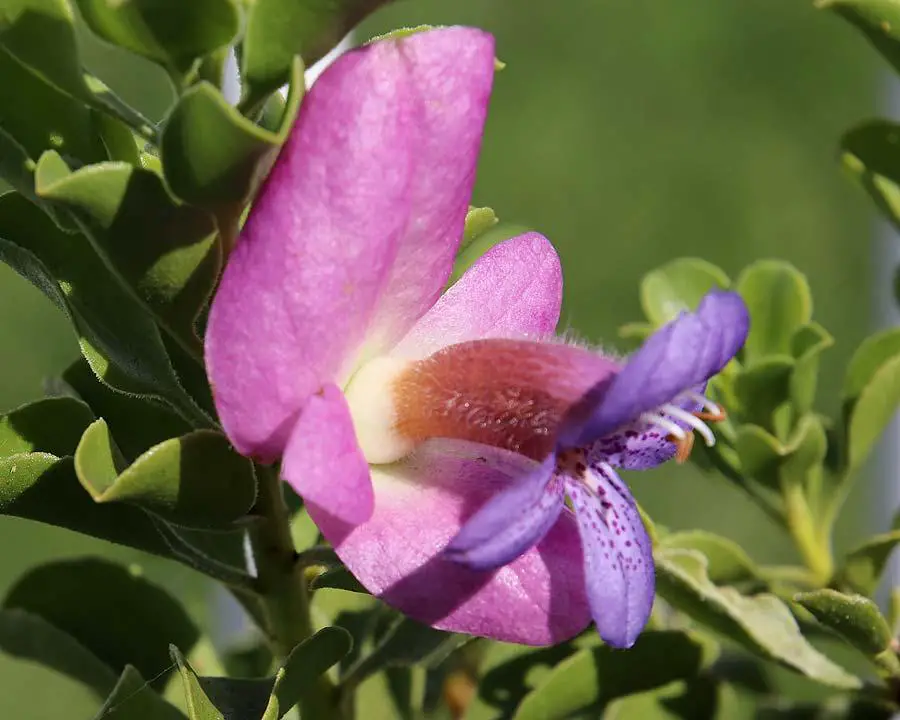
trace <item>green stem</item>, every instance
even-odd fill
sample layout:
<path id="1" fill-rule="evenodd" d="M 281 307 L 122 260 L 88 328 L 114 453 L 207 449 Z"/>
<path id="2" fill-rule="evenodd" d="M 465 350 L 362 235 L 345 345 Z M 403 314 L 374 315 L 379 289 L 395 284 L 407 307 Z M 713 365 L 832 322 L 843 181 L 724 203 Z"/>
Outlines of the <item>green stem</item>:
<path id="1" fill-rule="evenodd" d="M 820 585 L 826 585 L 833 572 L 833 561 L 828 544 L 817 531 L 801 483 L 789 482 L 783 485 L 783 494 L 788 529 L 804 562 Z"/>
<path id="2" fill-rule="evenodd" d="M 255 533 L 251 534 L 254 557 L 258 574 L 258 589 L 266 610 L 273 649 L 279 660 L 283 661 L 295 647 L 314 633 L 310 615 L 310 600 L 304 574 L 304 567 L 298 562 L 291 535 L 289 511 L 284 499 L 281 483 L 274 468 L 257 465 L 258 489 L 256 512 L 262 519 Z M 300 703 L 301 716 L 325 720 L 339 720 L 343 717 L 339 709 L 336 688 L 324 674 L 314 687 L 310 688 Z"/>

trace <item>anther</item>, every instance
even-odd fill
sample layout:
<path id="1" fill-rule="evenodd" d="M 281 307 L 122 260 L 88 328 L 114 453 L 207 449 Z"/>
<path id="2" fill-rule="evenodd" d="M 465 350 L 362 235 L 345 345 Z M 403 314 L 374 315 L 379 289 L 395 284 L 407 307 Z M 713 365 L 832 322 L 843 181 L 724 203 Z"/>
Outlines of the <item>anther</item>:
<path id="1" fill-rule="evenodd" d="M 668 415 L 680 420 L 701 434 L 709 448 L 715 444 L 715 437 L 711 430 L 703 421 L 703 419 L 697 416 L 671 404 L 665 404 L 660 409 Z"/>
<path id="2" fill-rule="evenodd" d="M 667 439 L 676 444 L 675 461 L 679 464 L 685 463 L 689 458 L 694 445 L 694 435 L 689 433 L 685 438 L 681 439 L 674 438 L 670 435 Z"/>

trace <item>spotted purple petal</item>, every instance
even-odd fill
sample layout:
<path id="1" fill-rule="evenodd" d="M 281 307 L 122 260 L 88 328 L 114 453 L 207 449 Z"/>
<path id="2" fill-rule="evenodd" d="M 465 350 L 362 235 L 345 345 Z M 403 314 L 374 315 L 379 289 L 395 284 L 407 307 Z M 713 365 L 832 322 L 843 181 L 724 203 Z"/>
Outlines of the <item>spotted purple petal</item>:
<path id="1" fill-rule="evenodd" d="M 712 291 L 704 297 L 695 313 L 684 313 L 652 335 L 614 378 L 588 392 L 585 400 L 560 435 L 563 445 L 585 446 L 636 419 L 642 414 L 672 400 L 681 393 L 703 383 L 722 369 L 744 344 L 749 330 L 749 314 L 743 300 L 737 293 L 726 291 Z"/>
<path id="2" fill-rule="evenodd" d="M 651 543 L 627 486 L 611 471 L 595 473 L 594 478 L 599 486 L 596 494 L 580 482 L 570 480 L 567 484 L 567 491 L 577 518 L 584 555 L 586 588 L 592 615 L 601 638 L 610 646 L 618 648 L 631 647 L 649 619 L 655 592 L 655 579 Z"/>
<path id="3" fill-rule="evenodd" d="M 552 476 L 556 456 L 551 455 L 530 473 L 518 479 L 496 494 L 471 517 L 448 545 L 444 555 L 449 558 L 477 570 L 489 570 L 505 565 L 520 556 L 542 539 L 557 520 L 563 507 L 564 495 L 564 482 Z"/>

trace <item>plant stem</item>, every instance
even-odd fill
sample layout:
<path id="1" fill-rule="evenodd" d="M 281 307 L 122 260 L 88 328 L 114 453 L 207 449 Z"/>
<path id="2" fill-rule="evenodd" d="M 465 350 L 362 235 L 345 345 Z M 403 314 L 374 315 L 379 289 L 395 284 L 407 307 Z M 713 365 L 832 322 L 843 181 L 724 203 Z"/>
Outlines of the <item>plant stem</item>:
<path id="1" fill-rule="evenodd" d="M 833 562 L 828 544 L 817 531 L 801 483 L 787 482 L 782 487 L 788 529 L 804 562 L 820 585 L 826 585 L 833 572 Z"/>
<path id="2" fill-rule="evenodd" d="M 298 563 L 290 531 L 290 517 L 277 472 L 271 467 L 257 465 L 258 489 L 256 512 L 262 519 L 255 533 L 251 533 L 253 551 L 258 573 L 258 588 L 266 610 L 273 649 L 279 660 L 283 661 L 295 647 L 314 633 L 310 615 L 310 602 L 302 565 Z M 301 716 L 325 720 L 339 720 L 343 715 L 339 712 L 337 691 L 326 675 L 322 675 L 300 702 Z"/>

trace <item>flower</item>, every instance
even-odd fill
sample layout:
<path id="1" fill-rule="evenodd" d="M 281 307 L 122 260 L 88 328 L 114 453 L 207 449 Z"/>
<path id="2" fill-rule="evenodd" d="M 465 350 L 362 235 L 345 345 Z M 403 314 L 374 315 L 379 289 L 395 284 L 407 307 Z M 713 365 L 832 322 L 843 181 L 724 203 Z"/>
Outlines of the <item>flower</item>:
<path id="1" fill-rule="evenodd" d="M 652 562 L 645 533 L 630 495 L 611 468 L 640 468 L 663 462 L 687 444 L 701 404 L 692 394 L 737 351 L 746 330 L 732 294 L 715 295 L 653 336 L 627 363 L 553 339 L 561 302 L 561 272 L 555 251 L 544 237 L 530 232 L 493 247 L 443 294 L 463 230 L 492 82 L 495 48 L 490 35 L 474 29 L 448 28 L 377 42 L 345 54 L 323 73 L 304 100 L 294 128 L 253 206 L 210 308 L 205 361 L 223 429 L 239 451 L 262 462 L 281 462 L 281 476 L 302 496 L 310 515 L 346 565 L 368 590 L 409 615 L 435 627 L 522 643 L 547 644 L 570 638 L 595 618 L 602 636 L 613 644 L 628 645 L 642 626 L 652 602 Z M 636 550 L 614 568 L 600 554 L 610 550 L 589 536 L 582 547 L 587 514 L 570 512 L 563 503 L 596 508 L 601 489 L 610 494 L 614 518 Z M 616 581 L 622 593 L 613 597 L 600 584 Z"/>
<path id="2" fill-rule="evenodd" d="M 533 467 L 493 497 L 471 517 L 447 547 L 447 555 L 473 568 L 488 570 L 508 564 L 539 541 L 558 520 L 567 496 L 578 524 L 584 557 L 586 589 L 593 619 L 602 638 L 613 647 L 631 647 L 648 620 L 654 600 L 654 575 L 651 543 L 632 496 L 613 468 L 643 469 L 657 465 L 678 453 L 683 460 L 690 451 L 694 429 L 712 445 L 716 439 L 704 421 L 724 419 L 724 411 L 700 393 L 709 378 L 719 372 L 744 344 L 749 328 L 749 316 L 743 300 L 735 293 L 717 291 L 706 295 L 695 314 L 684 314 L 651 336 L 638 352 L 587 390 L 558 422 L 549 452 L 543 440 Z M 524 347 L 517 351 L 523 358 L 531 353 Z"/>

